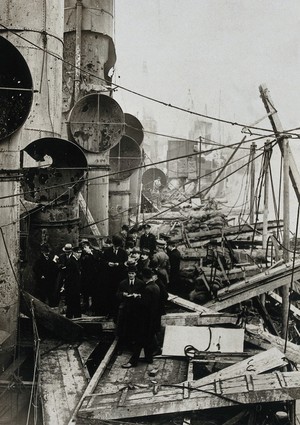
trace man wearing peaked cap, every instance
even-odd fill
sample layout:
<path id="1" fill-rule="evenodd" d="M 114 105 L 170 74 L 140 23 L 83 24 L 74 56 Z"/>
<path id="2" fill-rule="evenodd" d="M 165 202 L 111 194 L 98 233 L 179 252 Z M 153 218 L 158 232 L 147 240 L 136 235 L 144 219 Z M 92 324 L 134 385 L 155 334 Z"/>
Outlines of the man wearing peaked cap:
<path id="1" fill-rule="evenodd" d="M 167 245 L 166 241 L 162 239 L 158 239 L 156 242 L 156 245 L 162 247 L 166 247 Z"/>

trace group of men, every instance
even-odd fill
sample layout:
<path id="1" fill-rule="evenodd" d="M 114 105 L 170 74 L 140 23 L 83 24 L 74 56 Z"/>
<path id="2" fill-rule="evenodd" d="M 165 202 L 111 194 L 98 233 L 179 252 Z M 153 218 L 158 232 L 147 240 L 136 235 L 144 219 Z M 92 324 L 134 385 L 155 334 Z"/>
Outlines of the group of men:
<path id="1" fill-rule="evenodd" d="M 45 244 L 41 246 L 41 256 L 35 263 L 33 269 L 36 282 L 36 296 L 53 307 L 58 306 L 63 297 L 66 317 L 71 319 L 80 317 L 83 312 L 113 318 L 117 326 L 117 333 L 119 338 L 118 351 L 128 348 L 132 349 L 132 356 L 129 361 L 124 367 L 132 367 L 136 365 L 142 348 L 144 348 L 146 361 L 151 363 L 155 352 L 160 352 L 159 339 L 160 321 L 168 295 L 168 291 L 176 282 L 179 276 L 180 264 L 180 254 L 172 240 L 157 239 L 151 231 L 151 226 L 147 224 L 140 228 L 134 228 L 130 231 L 127 225 L 122 226 L 120 233 L 113 236 L 111 240 L 107 240 L 102 250 L 97 249 L 91 246 L 88 240 L 82 240 L 78 247 L 74 247 L 69 243 L 65 244 L 60 255 L 51 255 L 49 247 Z"/>

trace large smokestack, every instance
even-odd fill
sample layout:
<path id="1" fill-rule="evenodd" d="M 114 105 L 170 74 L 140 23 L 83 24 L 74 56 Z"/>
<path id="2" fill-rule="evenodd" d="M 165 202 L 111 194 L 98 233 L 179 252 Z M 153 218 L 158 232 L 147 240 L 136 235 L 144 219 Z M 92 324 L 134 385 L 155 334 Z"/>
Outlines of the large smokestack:
<path id="1" fill-rule="evenodd" d="M 2 352 L 7 354 L 1 356 L 1 368 L 4 367 L 12 349 L 5 350 L 5 346 L 12 347 L 16 344 L 16 338 L 18 314 L 18 287 L 19 277 L 18 273 L 19 255 L 20 186 L 19 182 L 20 158 L 20 150 L 36 138 L 46 136 L 59 136 L 61 127 L 61 80 L 63 41 L 63 6 L 61 0 L 53 0 L 50 7 L 46 1 L 34 0 L 27 2 L 19 0 L 1 0 L 0 5 L 1 26 L 1 36 L 12 44 L 1 43 L 1 57 L 5 58 L 0 65 L 1 87 L 19 88 L 10 98 L 5 91 L 0 91 L 0 117 L 9 110 L 4 100 L 12 100 L 11 117 L 6 116 L 4 121 L 16 124 L 16 128 L 12 128 L 2 135 L 0 145 L 1 154 L 0 169 L 2 170 L 1 193 L 8 198 L 2 197 L 0 204 L 1 211 L 0 220 L 1 233 L 0 238 L 0 280 L 6 284 L 1 285 L 0 326 L 9 336 L 5 343 L 1 342 Z M 33 103 L 25 93 L 34 88 Z M 46 54 L 53 51 L 54 55 Z"/>

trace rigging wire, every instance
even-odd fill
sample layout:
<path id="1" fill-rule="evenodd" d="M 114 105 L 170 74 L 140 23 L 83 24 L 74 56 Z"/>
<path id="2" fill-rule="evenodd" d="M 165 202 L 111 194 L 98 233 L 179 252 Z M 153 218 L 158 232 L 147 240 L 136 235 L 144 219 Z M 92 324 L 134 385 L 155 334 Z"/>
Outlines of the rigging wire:
<path id="1" fill-rule="evenodd" d="M 75 183 L 73 182 L 60 183 L 60 184 L 47 187 L 47 190 L 59 188 L 67 186 L 74 186 L 80 182 L 89 182 L 97 179 L 101 179 L 105 177 L 109 177 L 130 171 L 134 171 L 152 166 L 157 165 L 168 163 L 180 159 L 188 158 L 201 155 L 199 152 L 195 152 L 185 155 L 179 156 L 175 158 L 154 162 L 153 164 L 145 164 L 138 166 L 125 169 L 126 170 L 112 172 L 104 174 L 104 175 L 86 178 L 79 178 Z M 12 194 L 3 196 L 0 196 L 0 199 L 13 198 L 11 197 L 19 196 L 32 193 L 32 190 L 27 190 L 29 191 L 20 192 L 16 194 Z M 209 150 L 205 153 L 211 153 L 224 148 L 222 147 L 218 147 Z M 236 142 L 230 145 L 232 147 L 238 145 L 242 143 L 248 143 L 246 140 L 241 142 Z M 58 169 L 60 170 L 79 169 L 74 167 L 63 168 L 63 167 Z M 50 168 L 48 165 L 40 167 L 34 167 L 37 168 Z M 94 168 L 92 167 L 86 168 L 91 170 Z M 87 170 L 84 168 L 78 168 L 82 170 Z"/>
<path id="2" fill-rule="evenodd" d="M 204 191 L 208 189 L 206 188 L 199 191 L 191 196 L 187 197 L 183 200 L 169 208 L 166 209 L 160 212 L 153 216 L 151 218 L 156 217 L 174 208 L 175 208 L 183 203 L 188 201 L 200 194 Z M 227 175 L 220 180 L 217 181 L 209 187 L 209 188 L 213 187 L 231 175 L 238 171 L 246 165 L 244 163 L 243 165 L 232 172 L 231 174 Z M 106 218 L 89 224 L 85 226 L 81 227 L 81 229 L 84 228 L 89 227 L 92 225 L 101 223 L 106 221 L 110 218 Z M 223 168 L 224 167 L 219 167 L 219 168 L 212 171 L 208 173 L 201 177 L 206 177 L 210 175 Z M 125 210 L 111 217 L 116 217 L 120 214 L 122 214 L 128 211 L 129 210 Z M 234 160 L 230 165 L 241 160 L 241 158 L 237 158 L 239 159 Z M 262 155 L 262 153 L 260 153 L 255 159 Z M 247 157 L 248 155 L 244 156 Z"/>
<path id="3" fill-rule="evenodd" d="M 300 207 L 299 203 L 298 202 L 297 218 L 295 236 L 295 240 L 293 254 L 292 271 L 290 285 L 290 293 L 292 288 L 294 277 L 294 273 L 296 256 L 297 240 L 299 223 Z M 287 319 L 286 328 L 285 341 L 284 348 L 284 352 L 285 354 L 287 349 L 288 331 L 288 327 L 290 315 L 291 301 L 291 293 L 289 296 L 288 308 Z"/>
<path id="4" fill-rule="evenodd" d="M 271 130 L 264 128 L 260 127 L 252 126 L 234 121 L 223 119 L 189 110 L 155 98 L 145 95 L 133 90 L 127 88 L 121 85 L 111 82 L 110 81 L 110 86 L 115 86 L 108 88 L 114 92 L 117 88 L 140 97 L 159 104 L 168 107 L 172 108 L 179 111 L 187 113 L 191 115 L 197 116 L 222 123 L 240 127 L 254 130 L 265 131 L 269 132 Z M 43 51 L 59 60 L 68 65 L 74 69 L 78 69 L 81 73 L 99 80 L 108 85 L 107 80 L 89 72 L 82 68 L 77 66 L 70 62 L 65 60 L 55 53 L 43 48 L 29 40 L 25 37 L 1 23 L 0 22 L 0 26 L 9 32 L 13 34 L 21 39 L 26 42 L 40 50 Z M 47 31 L 45 35 L 51 35 Z M 297 138 L 299 136 L 296 134 Z"/>

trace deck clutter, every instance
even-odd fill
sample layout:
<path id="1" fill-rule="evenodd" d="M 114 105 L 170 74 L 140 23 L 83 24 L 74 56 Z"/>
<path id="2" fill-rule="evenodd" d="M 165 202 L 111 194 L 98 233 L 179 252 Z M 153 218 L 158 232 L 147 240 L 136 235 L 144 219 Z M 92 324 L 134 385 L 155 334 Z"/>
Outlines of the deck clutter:
<path id="1" fill-rule="evenodd" d="M 131 353 L 125 349 L 123 353 L 118 353 L 118 341 L 115 337 L 115 324 L 113 320 L 97 316 L 85 316 L 71 321 L 76 326 L 80 326 L 84 334 L 91 327 L 97 327 L 101 334 L 110 335 L 110 341 L 101 356 L 101 360 L 91 374 L 87 366 L 98 346 L 104 343 L 98 336 L 92 345 L 78 336 L 69 346 L 61 345 L 58 352 L 60 357 L 58 374 L 65 380 L 69 369 L 77 381 L 76 388 L 69 384 L 61 388 L 64 394 L 59 397 L 60 408 L 65 413 L 56 419 L 58 424 L 94 424 L 115 421 L 126 421 L 135 422 L 172 420 L 173 416 L 201 424 L 208 419 L 215 424 L 251 424 L 276 423 L 297 424 L 299 419 L 298 401 L 300 397 L 298 364 L 300 364 L 300 351 L 298 325 L 300 313 L 295 302 L 290 305 L 288 335 L 281 337 L 281 305 L 280 287 L 285 284 L 295 288 L 300 276 L 298 259 L 284 265 L 281 261 L 274 262 L 269 256 L 259 265 L 253 264 L 257 272 L 253 275 L 250 263 L 229 262 L 235 257 L 235 249 L 222 244 L 222 234 L 218 243 L 210 244 L 211 238 L 205 239 L 200 249 L 188 246 L 184 241 L 185 225 L 177 220 L 173 222 L 148 218 L 151 225 L 156 231 L 158 240 L 166 235 L 178 241 L 176 245 L 181 254 L 180 278 L 176 294 L 169 293 L 165 314 L 161 321 L 163 338 L 162 353 L 155 356 L 151 364 L 140 362 L 135 368 L 123 369 L 122 365 L 128 361 Z M 53 352 L 45 350 L 41 370 L 41 393 L 45 418 L 50 416 L 58 402 L 57 398 L 56 377 L 50 373 L 53 363 Z M 204 271 L 208 289 L 217 275 L 221 284 L 215 294 L 207 290 L 206 298 L 199 302 L 191 301 L 185 280 L 196 270 Z M 232 277 L 231 270 L 241 267 L 243 278 Z M 215 255 L 223 256 L 221 261 L 212 261 L 211 248 Z M 250 230 L 246 226 L 245 233 L 239 232 L 240 240 L 246 240 L 245 235 Z M 74 355 L 81 357 L 81 361 L 75 360 Z M 221 421 L 219 412 L 223 412 Z"/>
<path id="2" fill-rule="evenodd" d="M 295 207 L 289 198 L 290 179 L 300 205 L 300 175 L 289 145 L 289 138 L 299 138 L 298 129 L 284 131 L 266 85 L 259 86 L 259 92 L 271 128 L 248 126 L 193 112 L 193 108 L 176 108 L 194 118 L 189 124 L 189 136 L 173 137 L 157 132 L 156 122 L 143 111 L 143 124 L 135 116 L 124 112 L 113 95 L 123 89 L 148 101 L 155 99 L 114 83 L 115 61 L 115 0 L 51 0 L 51 7 L 37 0 L 32 14 L 32 3 L 19 0 L 1 0 L 0 5 L 0 54 L 7 60 L 0 62 L 0 140 L 1 144 L 0 251 L 0 367 L 0 423 L 4 425 L 111 425 L 120 424 L 151 425 L 300 425 L 300 245 L 298 235 L 300 212 L 298 207 L 296 229 L 290 229 L 289 209 Z M 242 127 L 242 139 L 225 144 L 212 140 L 212 120 Z M 270 160 L 278 144 L 281 157 L 279 188 L 275 187 Z M 234 192 L 243 190 L 244 199 L 238 206 Z M 273 220 L 268 216 L 272 196 Z M 170 103 L 159 101 L 160 106 L 174 107 Z M 167 137 L 164 151 L 159 142 Z M 260 171 L 254 169 L 260 159 Z"/>

